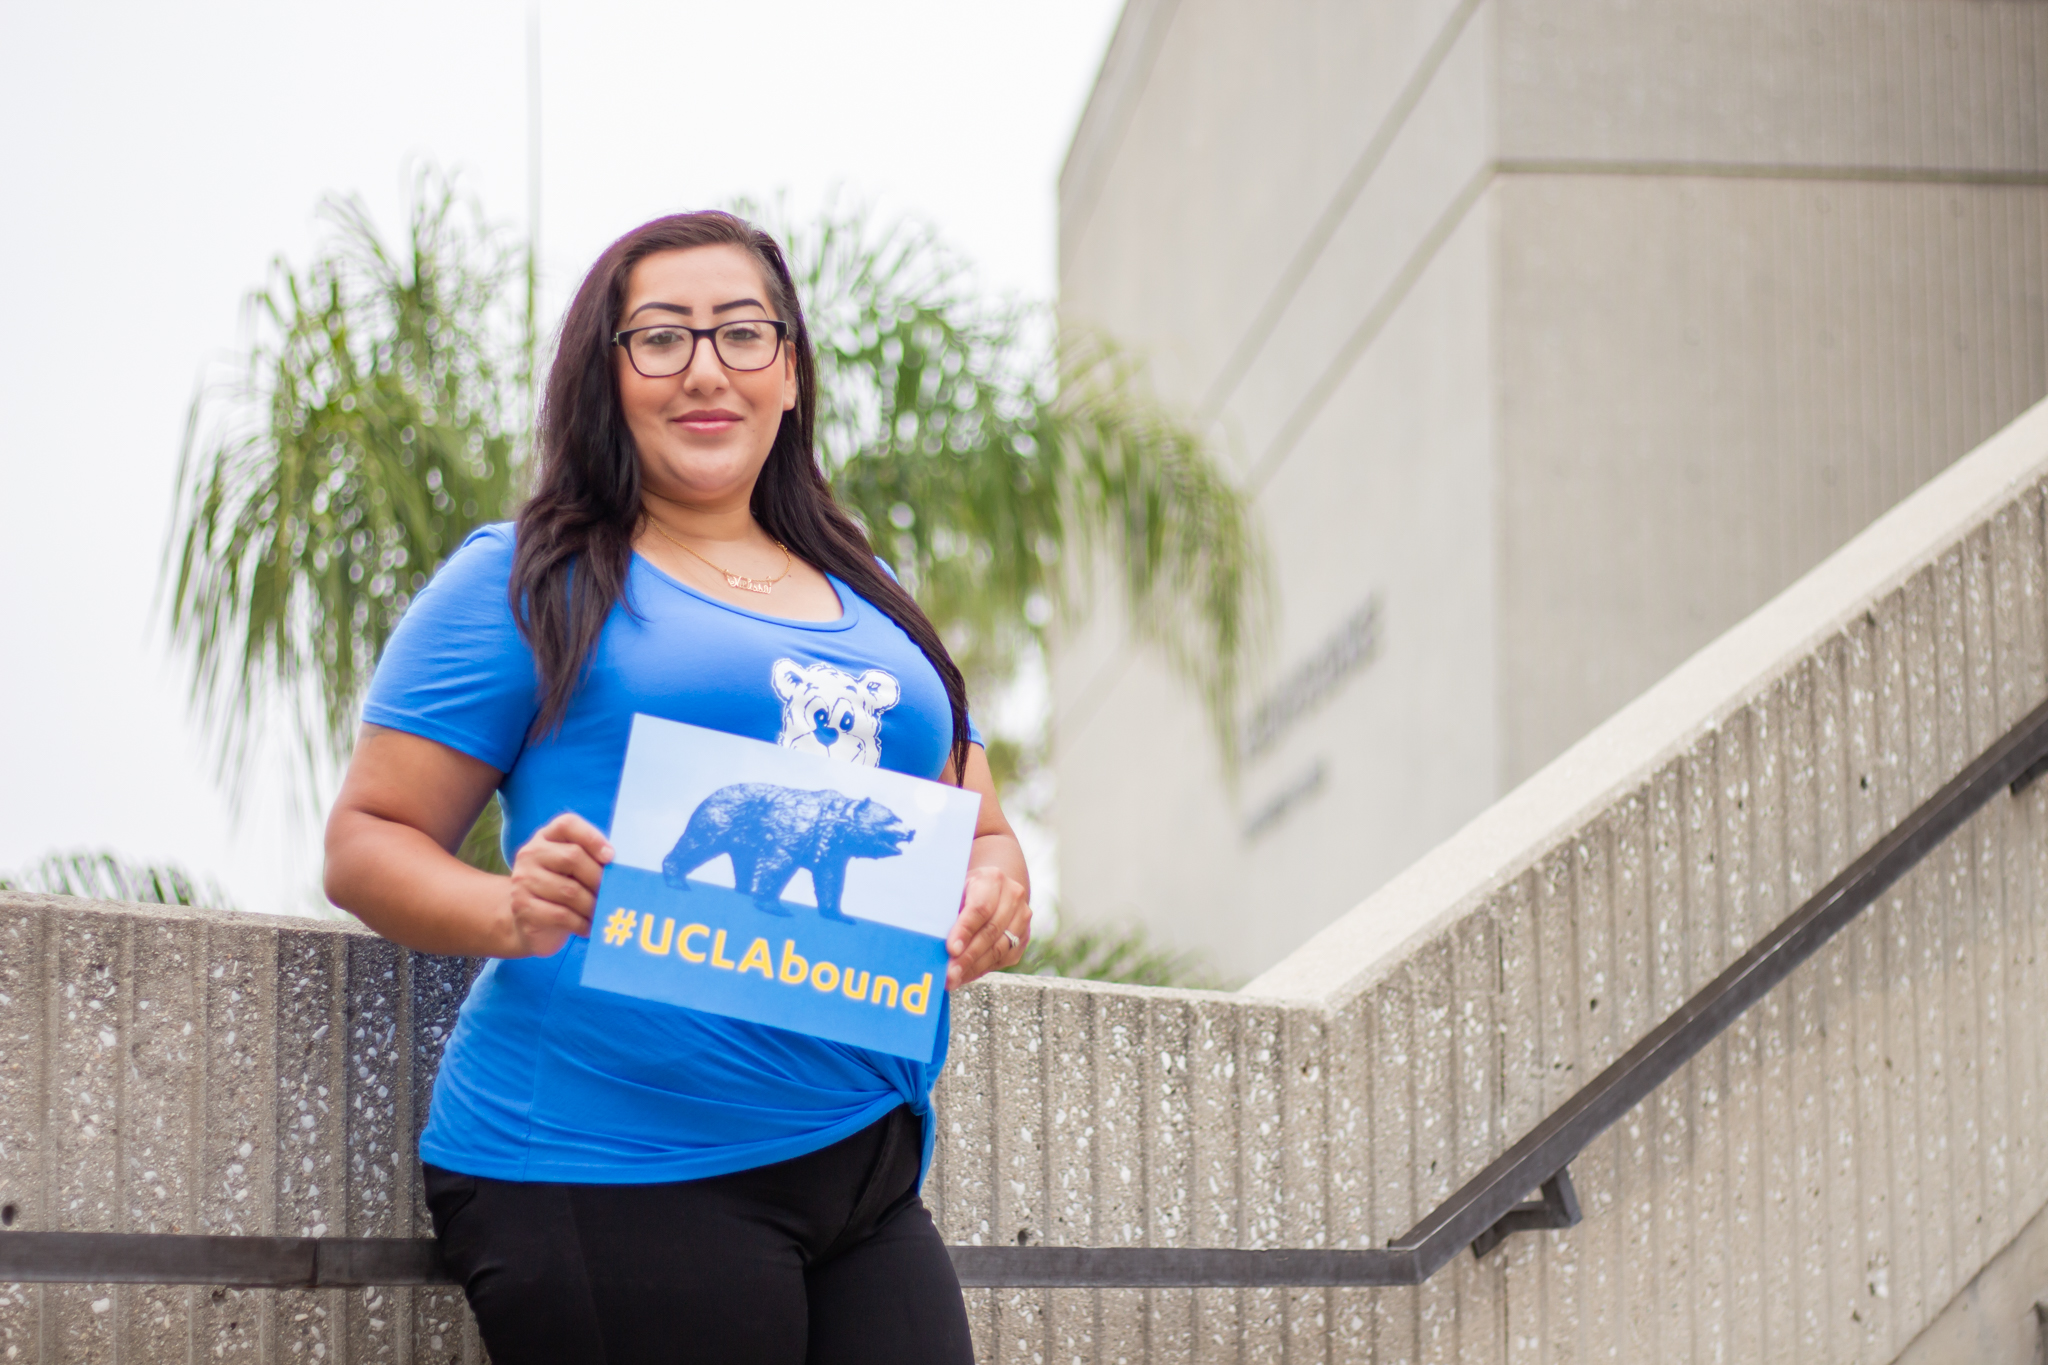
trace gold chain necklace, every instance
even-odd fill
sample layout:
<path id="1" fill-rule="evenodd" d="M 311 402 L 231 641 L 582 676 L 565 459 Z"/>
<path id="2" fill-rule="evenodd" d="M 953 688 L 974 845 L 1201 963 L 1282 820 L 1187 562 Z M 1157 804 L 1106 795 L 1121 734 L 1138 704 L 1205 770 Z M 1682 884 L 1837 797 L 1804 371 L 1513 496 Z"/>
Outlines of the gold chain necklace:
<path id="1" fill-rule="evenodd" d="M 645 519 L 662 537 L 707 565 L 723 576 L 729 587 L 761 594 L 772 594 L 775 586 L 789 575 L 793 568 L 793 557 L 780 540 L 773 542 L 785 554 L 785 567 L 781 573 L 770 579 L 757 579 L 723 568 L 668 533 L 651 514 Z"/>

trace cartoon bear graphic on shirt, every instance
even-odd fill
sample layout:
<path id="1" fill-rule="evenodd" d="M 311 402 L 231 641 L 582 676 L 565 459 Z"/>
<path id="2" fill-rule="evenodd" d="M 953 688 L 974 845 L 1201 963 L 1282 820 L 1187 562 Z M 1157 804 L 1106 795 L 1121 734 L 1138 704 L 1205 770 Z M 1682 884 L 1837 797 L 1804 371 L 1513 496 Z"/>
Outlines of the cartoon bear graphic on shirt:
<path id="1" fill-rule="evenodd" d="M 866 766 L 878 766 L 880 757 L 879 731 L 882 713 L 897 705 L 902 693 L 897 678 L 880 669 L 869 669 L 856 677 L 830 665 L 820 663 L 802 664 L 784 657 L 771 665 L 771 684 L 783 707 L 782 725 L 778 740 L 780 746 Z"/>
<path id="2" fill-rule="evenodd" d="M 810 870 L 819 916 L 848 922 L 840 907 L 850 860 L 898 857 L 916 834 L 893 811 L 871 798 L 855 798 L 835 791 L 798 789 L 767 783 L 749 782 L 726 785 L 707 796 L 690 816 L 685 831 L 664 860 L 662 870 L 668 885 L 690 891 L 689 874 L 723 853 L 731 859 L 736 890 L 751 897 L 759 909 L 781 917 L 792 914 L 780 898 L 799 868 Z"/>

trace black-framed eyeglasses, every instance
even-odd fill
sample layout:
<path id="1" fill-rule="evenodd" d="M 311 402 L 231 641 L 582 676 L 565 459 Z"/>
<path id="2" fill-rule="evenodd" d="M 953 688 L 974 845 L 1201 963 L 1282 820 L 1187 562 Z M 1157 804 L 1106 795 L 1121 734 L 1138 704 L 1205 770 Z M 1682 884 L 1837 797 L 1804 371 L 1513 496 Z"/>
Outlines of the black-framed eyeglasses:
<path id="1" fill-rule="evenodd" d="M 744 319 L 701 329 L 675 323 L 663 323 L 618 331 L 611 340 L 624 348 L 633 367 L 643 378 L 665 378 L 685 372 L 693 362 L 699 340 L 708 337 L 721 364 L 730 371 L 745 372 L 762 370 L 775 363 L 790 324 L 772 319 Z"/>

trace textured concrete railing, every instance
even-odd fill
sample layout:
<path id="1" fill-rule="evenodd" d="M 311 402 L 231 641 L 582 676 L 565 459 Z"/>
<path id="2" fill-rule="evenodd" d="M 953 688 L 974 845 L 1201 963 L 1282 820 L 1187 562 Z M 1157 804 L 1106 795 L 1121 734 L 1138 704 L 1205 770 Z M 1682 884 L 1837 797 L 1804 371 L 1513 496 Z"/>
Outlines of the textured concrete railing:
<path id="1" fill-rule="evenodd" d="M 470 976 L 469 964 L 408 954 L 357 928 L 322 922 L 0 893 L 0 1223 L 9 1228 L 190 1233 L 400 1236 L 426 1232 L 413 1149 L 439 1053 Z M 458 1291 L 401 1290 L 284 1292 L 126 1286 L 7 1286 L 0 1294 L 0 1361 L 436 1361 L 481 1358 Z"/>
<path id="2" fill-rule="evenodd" d="M 1959 463 L 1381 892 L 1234 998 L 1008 981 L 962 1004 L 942 1110 L 944 1163 L 932 1194 L 949 1237 L 1110 1243 L 1377 1246 L 1409 1226 L 1636 1040 L 2048 695 L 2048 553 L 2042 536 L 2048 405 Z M 1463 1259 L 1418 1290 L 975 1292 L 977 1339 L 987 1360 L 1798 1360 L 1892 1360 L 2048 1199 L 2048 1035 L 2048 795 L 1994 803 L 1572 1166 L 1587 1220 L 1578 1229 L 1519 1237 L 1486 1263 Z"/>
<path id="3" fill-rule="evenodd" d="M 1236 996 L 1003 978 L 961 993 L 929 1198 L 949 1241 L 1106 1245 L 1372 1246 L 1404 1230 L 1862 851 L 2048 692 L 2048 558 L 2041 495 L 2048 476 L 2048 405 L 1959 464 L 1292 958 Z M 1573 1165 L 1587 1221 L 1571 1230 L 1518 1237 L 1485 1263 L 1463 1258 L 1423 1287 L 1379 1290 L 970 1290 L 981 1357 L 1018 1362 L 1248 1360 L 1891 1360 L 2048 1200 L 2048 962 L 2048 783 L 2017 800 L 1999 799 Z M 410 1142 L 466 972 L 339 925 L 0 895 L 0 1223 L 17 1228 L 376 1235 L 423 1231 Z M 284 1291 L 10 1286 L 0 1298 L 0 1359 L 475 1360 L 477 1346 L 458 1299 L 444 1290 Z"/>

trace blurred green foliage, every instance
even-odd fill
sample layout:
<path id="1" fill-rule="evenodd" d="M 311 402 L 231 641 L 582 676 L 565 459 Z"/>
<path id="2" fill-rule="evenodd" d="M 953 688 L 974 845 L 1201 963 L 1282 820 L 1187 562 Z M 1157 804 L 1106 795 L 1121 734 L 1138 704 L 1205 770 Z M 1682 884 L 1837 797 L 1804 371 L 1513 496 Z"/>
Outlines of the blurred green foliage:
<path id="1" fill-rule="evenodd" d="M 1032 937 L 1019 964 L 1004 970 L 1025 975 L 1039 975 L 1143 985 L 1204 989 L 1228 989 L 1196 953 L 1177 953 L 1154 944 L 1145 929 L 1138 925 L 1111 926 L 1065 925 L 1049 935 Z"/>
<path id="2" fill-rule="evenodd" d="M 503 821 L 500 799 L 494 794 L 458 849 L 458 855 L 465 863 L 491 873 L 503 875 L 510 871 L 502 852 Z"/>
<path id="3" fill-rule="evenodd" d="M 31 891 L 96 899 L 229 909 L 234 908 L 218 885 L 200 882 L 176 865 L 132 862 L 110 852 L 81 851 L 51 855 L 33 868 L 13 876 L 0 876 L 0 890 Z"/>
<path id="4" fill-rule="evenodd" d="M 270 283 L 248 300 L 261 334 L 237 383 L 195 399 L 180 466 L 173 539 L 166 556 L 173 640 L 192 651 L 194 703 L 220 740 L 222 772 L 234 792 L 264 709 L 281 702 L 307 770 L 349 752 L 363 692 L 382 648 L 417 590 L 476 525 L 508 514 L 526 417 L 520 385 L 524 372 L 513 315 L 503 309 L 519 253 L 472 214 L 460 214 L 453 186 L 428 172 L 420 177 L 404 242 L 387 248 L 359 200 L 330 200 L 320 211 L 330 233 L 324 254 L 302 272 L 279 260 Z"/>
<path id="5" fill-rule="evenodd" d="M 787 245 L 820 358 L 821 458 L 836 490 L 932 617 L 979 691 L 1014 674 L 1021 652 L 1043 646 L 1043 632 L 1060 614 L 1082 608 L 1098 570 L 1118 583 L 1136 634 L 1163 652 L 1208 704 L 1221 738 L 1229 738 L 1244 661 L 1264 622 L 1264 560 L 1249 508 L 1198 435 L 1153 400 L 1135 361 L 1098 336 L 1058 333 L 1048 310 L 988 300 L 973 289 L 969 270 L 927 228 L 876 225 L 863 214 L 828 210 L 810 222 L 773 225 L 774 213 L 742 204 L 744 215 L 768 222 Z"/>
<path id="6" fill-rule="evenodd" d="M 984 750 L 999 791 L 1007 791 L 1015 788 L 1037 765 L 1024 743 L 1013 738 L 991 735 L 985 737 Z"/>

